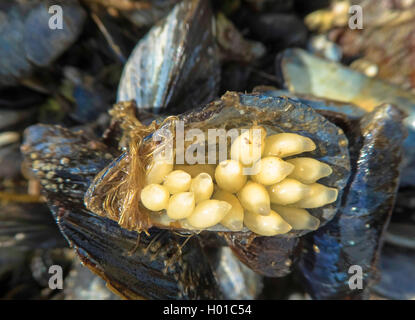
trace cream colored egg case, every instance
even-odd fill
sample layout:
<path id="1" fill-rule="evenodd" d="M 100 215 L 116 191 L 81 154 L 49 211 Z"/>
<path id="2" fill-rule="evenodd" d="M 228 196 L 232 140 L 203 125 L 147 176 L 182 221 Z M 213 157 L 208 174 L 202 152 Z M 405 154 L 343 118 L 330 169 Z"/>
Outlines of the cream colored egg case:
<path id="1" fill-rule="evenodd" d="M 280 133 L 267 136 L 264 127 L 253 126 L 235 139 L 230 148 L 230 158 L 216 165 L 207 164 L 185 165 L 172 164 L 163 160 L 153 160 L 146 172 L 146 184 L 141 193 L 141 204 L 151 212 L 152 220 L 160 224 L 170 225 L 176 223 L 182 227 L 193 230 L 202 230 L 219 224 L 227 231 L 242 231 L 244 227 L 261 236 L 272 236 L 287 233 L 291 230 L 316 230 L 321 222 L 305 209 L 319 208 L 337 200 L 338 190 L 315 182 L 330 175 L 333 169 L 328 165 L 310 157 L 293 157 L 305 152 L 315 151 L 316 145 L 310 138 L 292 133 Z M 243 170 L 251 165 L 254 174 L 246 175 Z M 260 129 L 260 137 L 255 137 L 252 131 Z M 284 161 L 285 157 L 293 158 Z"/>

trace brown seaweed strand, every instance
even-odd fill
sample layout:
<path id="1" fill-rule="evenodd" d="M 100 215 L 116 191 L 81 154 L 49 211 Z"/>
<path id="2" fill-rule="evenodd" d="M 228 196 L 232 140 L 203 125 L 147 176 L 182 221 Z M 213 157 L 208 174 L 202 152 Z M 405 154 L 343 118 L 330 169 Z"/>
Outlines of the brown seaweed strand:
<path id="1" fill-rule="evenodd" d="M 148 126 L 143 125 L 135 116 L 135 105 L 132 103 L 118 103 L 110 112 L 113 120 L 119 122 L 124 135 L 128 137 L 128 152 L 127 161 L 119 169 L 125 171 L 121 179 L 115 179 L 114 184 L 107 191 L 103 202 L 104 209 L 111 218 L 118 217 L 118 224 L 125 229 L 146 232 L 152 225 L 148 210 L 144 208 L 140 205 L 140 196 L 142 188 L 145 184 L 146 169 L 151 160 L 156 148 L 158 149 L 161 145 L 156 146 L 154 142 L 144 143 L 144 138 L 154 131 L 168 123 L 174 128 L 174 122 L 177 117 L 168 117 L 159 125 L 154 121 Z"/>
<path id="2" fill-rule="evenodd" d="M 142 136 L 139 136 L 135 139 L 131 139 L 129 146 L 129 171 L 125 178 L 126 178 L 126 182 L 119 187 L 125 190 L 123 193 L 124 198 L 122 202 L 120 216 L 118 222 L 121 227 L 131 230 L 144 231 L 151 227 L 151 222 L 147 211 L 140 207 L 140 197 L 142 186 L 144 185 L 145 171 L 139 151 L 142 144 Z"/>

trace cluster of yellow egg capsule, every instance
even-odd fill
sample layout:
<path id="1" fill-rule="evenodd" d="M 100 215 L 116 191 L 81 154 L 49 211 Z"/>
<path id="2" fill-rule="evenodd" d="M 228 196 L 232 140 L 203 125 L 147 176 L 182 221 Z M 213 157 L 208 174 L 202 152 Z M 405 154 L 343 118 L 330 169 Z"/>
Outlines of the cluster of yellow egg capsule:
<path id="1" fill-rule="evenodd" d="M 292 230 L 314 230 L 318 228 L 320 221 L 308 213 L 306 209 L 317 208 L 333 202 L 337 199 L 338 190 L 315 182 L 331 174 L 332 170 L 329 165 L 308 157 L 299 157 L 282 160 L 284 158 L 315 150 L 316 145 L 310 138 L 291 133 L 283 133 L 267 136 L 266 129 L 255 125 L 236 138 L 230 148 L 230 159 L 220 162 L 217 166 L 208 164 L 184 165 L 176 165 L 164 160 L 153 160 L 146 172 L 146 184 L 141 193 L 142 204 L 151 211 L 164 216 L 171 221 L 179 221 L 182 227 L 201 230 L 220 224 L 232 231 L 241 231 L 244 226 L 260 236 L 272 236 L 286 233 Z M 260 139 L 254 139 L 254 130 L 261 130 Z M 251 167 L 254 174 L 246 175 L 244 168 Z"/>

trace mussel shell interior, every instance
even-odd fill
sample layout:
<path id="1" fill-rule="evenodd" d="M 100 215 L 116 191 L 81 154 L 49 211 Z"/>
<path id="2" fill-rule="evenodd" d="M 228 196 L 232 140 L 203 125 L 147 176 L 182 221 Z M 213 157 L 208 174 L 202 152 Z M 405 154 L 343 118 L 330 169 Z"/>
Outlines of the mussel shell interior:
<path id="1" fill-rule="evenodd" d="M 241 128 L 250 127 L 253 123 L 265 127 L 269 135 L 284 132 L 296 133 L 311 138 L 315 143 L 317 147 L 315 151 L 301 154 L 301 156 L 311 157 L 328 164 L 332 167 L 333 173 L 329 176 L 320 180 L 320 184 L 339 189 L 339 196 L 335 202 L 316 209 L 310 209 L 309 212 L 320 220 L 322 226 L 334 217 L 341 199 L 342 191 L 346 185 L 350 174 L 350 163 L 347 138 L 341 129 L 307 105 L 284 97 L 272 97 L 259 94 L 244 94 L 232 92 L 228 92 L 218 100 L 211 103 L 202 109 L 184 114 L 180 117 L 185 123 L 185 130 L 195 128 L 205 131 L 211 128 L 222 128 L 226 130 L 234 128 Z M 159 228 L 184 229 L 178 221 L 171 222 L 161 219 L 152 220 Z M 297 231 L 292 230 L 288 233 L 278 237 L 285 237 L 302 236 L 310 231 L 305 230 Z M 219 224 L 205 230 L 211 231 L 232 232 Z M 240 232 L 250 232 L 246 227 Z M 157 213 L 151 217 L 157 217 Z"/>

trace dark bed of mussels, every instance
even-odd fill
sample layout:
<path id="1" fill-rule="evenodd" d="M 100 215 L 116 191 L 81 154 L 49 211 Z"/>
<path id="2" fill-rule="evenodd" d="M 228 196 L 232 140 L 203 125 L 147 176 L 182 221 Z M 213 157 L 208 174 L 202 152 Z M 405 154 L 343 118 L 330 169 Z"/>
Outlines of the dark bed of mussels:
<path id="1" fill-rule="evenodd" d="M 373 299 L 415 300 L 415 71 L 414 63 L 415 1 L 400 0 L 316 0 L 132 0 L 118 1 L 96 0 L 13 0 L 0 4 L 0 299 L 82 300 L 155 299 Z M 261 171 L 248 177 L 238 176 L 216 163 L 191 165 L 178 162 L 179 147 L 174 146 L 174 165 L 156 167 L 155 152 L 160 145 L 152 139 L 162 129 L 176 128 L 172 137 L 178 138 L 177 123 L 183 124 L 184 132 L 237 129 L 242 132 L 231 145 L 224 139 L 229 155 L 223 160 L 241 170 L 252 164 L 263 162 L 281 166 L 281 171 Z M 256 129 L 265 145 L 258 156 L 234 151 L 235 145 L 249 140 Z M 213 146 L 203 139 L 203 150 Z"/>

